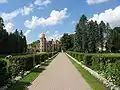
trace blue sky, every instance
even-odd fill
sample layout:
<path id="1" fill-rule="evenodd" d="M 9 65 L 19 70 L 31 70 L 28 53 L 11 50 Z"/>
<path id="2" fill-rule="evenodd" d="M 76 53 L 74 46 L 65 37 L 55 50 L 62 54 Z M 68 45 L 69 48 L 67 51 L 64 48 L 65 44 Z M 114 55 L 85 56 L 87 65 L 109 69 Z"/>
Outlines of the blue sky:
<path id="1" fill-rule="evenodd" d="M 46 33 L 48 41 L 49 40 L 53 38 L 55 39 L 59 39 L 63 33 L 73 33 L 75 29 L 75 25 L 78 20 L 79 20 L 81 15 L 84 14 L 88 17 L 89 20 L 97 20 L 98 22 L 98 23 L 102 20 L 110 23 L 111 27 L 120 26 L 120 16 L 119 18 L 120 12 L 120 0 L 0 0 L 0 16 L 4 18 L 6 28 L 8 32 L 14 32 L 15 29 L 22 30 L 24 30 L 23 31 L 27 38 L 28 43 L 32 42 L 33 41 L 38 40 L 41 33 Z"/>

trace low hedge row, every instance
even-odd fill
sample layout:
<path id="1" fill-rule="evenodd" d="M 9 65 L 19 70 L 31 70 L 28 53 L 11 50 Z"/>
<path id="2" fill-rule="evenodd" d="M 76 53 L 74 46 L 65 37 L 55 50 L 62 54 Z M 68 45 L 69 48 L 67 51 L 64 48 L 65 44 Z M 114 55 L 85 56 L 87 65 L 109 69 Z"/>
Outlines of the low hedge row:
<path id="1" fill-rule="evenodd" d="M 0 58 L 0 86 L 2 86 L 6 84 L 7 82 L 8 84 L 9 78 L 9 74 L 7 66 L 8 68 L 8 61 L 2 58 Z"/>
<path id="2" fill-rule="evenodd" d="M 31 70 L 35 65 L 40 64 L 40 63 L 45 61 L 48 57 L 48 53 L 41 53 L 39 54 L 35 54 L 23 55 L 11 57 L 9 60 L 9 66 L 11 71 L 12 69 L 12 78 L 14 78 L 16 76 L 21 74 L 21 75 L 26 71 Z"/>
<path id="3" fill-rule="evenodd" d="M 40 53 L 34 54 L 22 55 L 10 57 L 8 60 L 6 60 L 2 58 L 0 58 L 0 87 L 4 85 L 12 80 L 17 76 L 23 76 L 24 72 L 27 71 L 31 70 L 34 66 L 40 64 L 40 63 L 45 61 L 47 59 L 51 57 L 57 53 L 58 52 L 50 52 L 48 53 Z"/>
<path id="4" fill-rule="evenodd" d="M 88 67 L 96 71 L 100 74 L 101 74 L 108 80 L 114 83 L 115 85 L 120 86 L 120 54 L 109 53 L 99 54 L 89 54 L 74 52 L 66 52 L 69 54 L 73 57 L 76 58 L 76 59 L 84 64 Z"/>
<path id="5" fill-rule="evenodd" d="M 49 58 L 58 53 L 57 51 L 53 52 L 48 52 L 48 56 Z"/>

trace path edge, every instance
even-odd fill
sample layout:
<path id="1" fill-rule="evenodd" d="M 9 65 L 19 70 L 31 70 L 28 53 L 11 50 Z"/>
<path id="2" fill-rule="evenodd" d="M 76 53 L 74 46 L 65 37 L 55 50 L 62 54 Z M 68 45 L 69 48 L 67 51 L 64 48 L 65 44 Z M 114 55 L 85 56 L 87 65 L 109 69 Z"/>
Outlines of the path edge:
<path id="1" fill-rule="evenodd" d="M 120 87 L 118 87 L 111 82 L 110 82 L 99 74 L 93 70 L 84 65 L 76 59 L 71 56 L 67 53 L 65 53 L 65 54 L 78 64 L 83 68 L 86 70 L 92 75 L 105 85 L 106 87 L 110 87 L 111 90 L 120 90 Z"/>

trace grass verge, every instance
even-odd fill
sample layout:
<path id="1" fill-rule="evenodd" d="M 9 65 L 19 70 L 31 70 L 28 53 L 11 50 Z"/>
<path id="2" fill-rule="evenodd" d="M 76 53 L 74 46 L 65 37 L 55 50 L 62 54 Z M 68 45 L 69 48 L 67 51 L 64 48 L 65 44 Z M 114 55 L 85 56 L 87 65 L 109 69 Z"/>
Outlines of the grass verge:
<path id="1" fill-rule="evenodd" d="M 74 61 L 68 56 L 71 61 L 73 64 L 77 69 L 86 81 L 90 86 L 91 86 L 92 90 L 110 90 L 108 89 L 98 80 L 93 76 L 86 70 L 83 68 L 78 64 Z"/>
<path id="2" fill-rule="evenodd" d="M 34 81 L 39 74 L 40 73 L 46 68 L 42 68 L 38 67 L 39 68 L 36 68 L 31 72 L 27 75 L 18 81 L 15 82 L 11 84 L 9 88 L 6 90 L 26 90 L 27 86 L 29 86 L 30 85 L 32 81 Z"/>

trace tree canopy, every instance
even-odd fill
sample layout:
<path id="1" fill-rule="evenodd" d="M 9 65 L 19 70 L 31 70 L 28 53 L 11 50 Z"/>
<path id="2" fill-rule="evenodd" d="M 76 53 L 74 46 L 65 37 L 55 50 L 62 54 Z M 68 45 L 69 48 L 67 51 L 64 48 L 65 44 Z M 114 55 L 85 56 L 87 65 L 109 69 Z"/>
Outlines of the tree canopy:
<path id="1" fill-rule="evenodd" d="M 74 51 L 86 53 L 90 53 L 103 52 L 118 52 L 120 49 L 120 27 L 115 27 L 113 30 L 110 26 L 109 23 L 106 23 L 102 21 L 98 24 L 97 21 L 92 21 L 94 20 L 88 21 L 88 20 L 86 16 L 84 15 L 82 15 L 79 21 L 76 25 L 75 32 L 71 38 L 70 35 L 66 34 L 65 33 L 61 39 L 61 42 L 63 50 L 69 50 L 69 49 Z"/>
<path id="2" fill-rule="evenodd" d="M 23 34 L 22 29 L 19 33 L 17 29 L 16 30 L 14 33 L 9 33 L 5 30 L 7 29 L 4 29 L 4 22 L 2 18 L 0 16 L 0 54 L 5 54 L 18 53 L 22 53 L 26 52 L 27 46 L 26 38 Z"/>
<path id="3" fill-rule="evenodd" d="M 73 42 L 74 36 L 73 34 L 68 35 L 66 32 L 61 39 L 60 42 L 61 40 L 61 49 L 65 51 L 68 50 L 72 49 L 74 41 Z"/>

